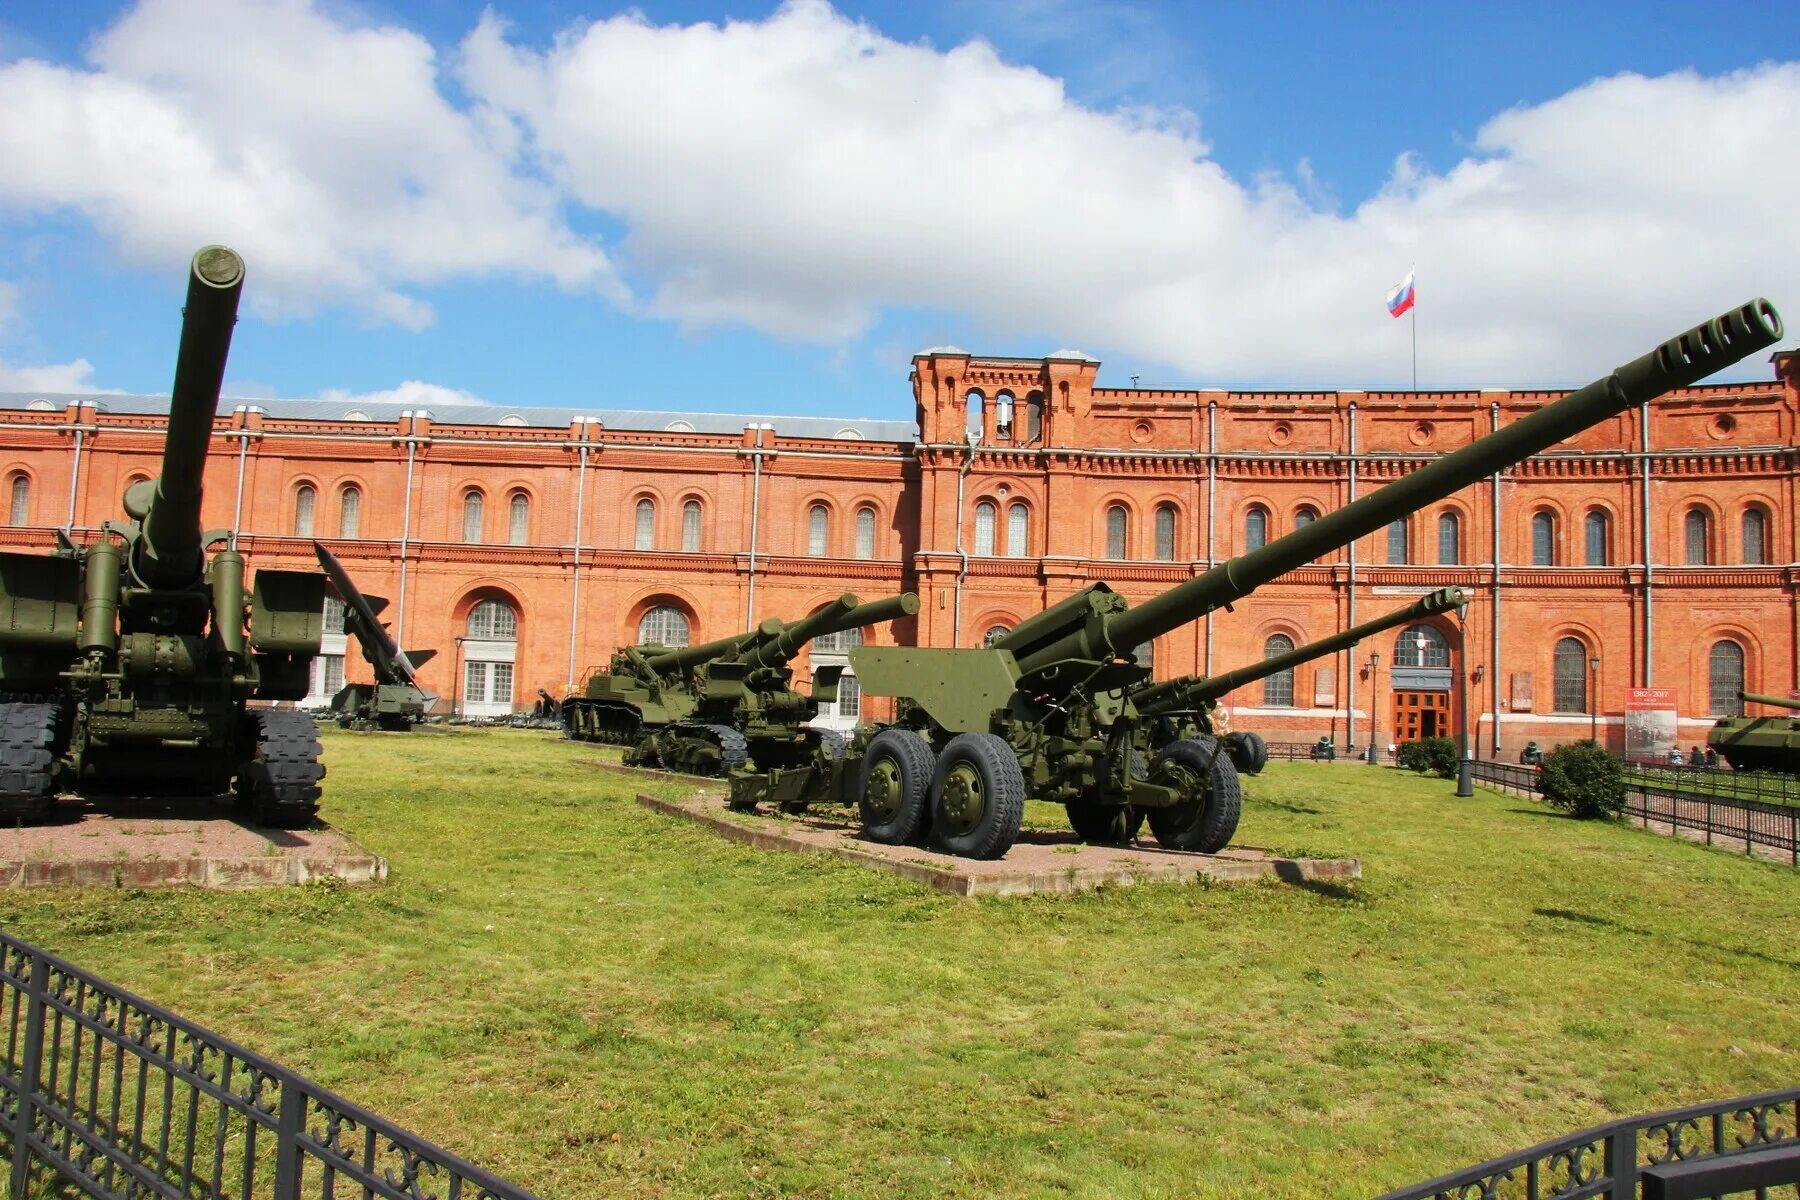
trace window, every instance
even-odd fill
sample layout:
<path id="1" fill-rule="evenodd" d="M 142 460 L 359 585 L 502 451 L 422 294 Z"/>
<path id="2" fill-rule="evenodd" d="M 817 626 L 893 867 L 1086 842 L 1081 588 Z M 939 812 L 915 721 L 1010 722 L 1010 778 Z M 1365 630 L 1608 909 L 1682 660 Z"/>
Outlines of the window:
<path id="1" fill-rule="evenodd" d="M 1574 638 L 1563 638 L 1555 644 L 1553 659 L 1553 693 L 1552 712 L 1588 712 L 1587 681 L 1589 667 L 1587 650 L 1582 642 Z"/>
<path id="2" fill-rule="evenodd" d="M 1685 565 L 1707 565 L 1710 561 L 1709 553 L 1710 521 L 1706 511 L 1698 506 L 1688 509 L 1684 519 Z"/>
<path id="3" fill-rule="evenodd" d="M 316 491 L 311 485 L 302 484 L 296 489 L 295 502 L 294 534 L 298 537 L 311 537 L 313 532 Z"/>
<path id="4" fill-rule="evenodd" d="M 684 502 L 683 509 L 681 549 L 685 552 L 693 553 L 701 551 L 701 531 L 702 509 L 701 503 L 695 499 L 690 499 Z"/>
<path id="5" fill-rule="evenodd" d="M 1026 405 L 1027 441 L 1034 443 L 1042 439 L 1043 400 L 1040 393 L 1032 393 L 1027 398 Z"/>
<path id="6" fill-rule="evenodd" d="M 477 604 L 471 609 L 467 623 L 467 639 L 494 641 L 516 641 L 517 617 L 511 606 L 500 600 L 486 600 Z"/>
<path id="7" fill-rule="evenodd" d="M 966 396 L 966 433 L 972 435 L 977 441 L 982 434 L 984 423 L 983 413 L 984 399 L 982 393 L 972 389 Z"/>
<path id="8" fill-rule="evenodd" d="M 1400 667 L 1420 667 L 1445 668 L 1450 665 L 1448 644 L 1443 634 L 1436 628 L 1427 624 L 1415 624 L 1406 628 L 1396 639 L 1393 662 Z"/>
<path id="9" fill-rule="evenodd" d="M 1409 520 L 1403 516 L 1390 523 L 1387 528 L 1387 559 L 1389 564 L 1404 565 L 1409 562 L 1408 548 L 1409 542 Z"/>
<path id="10" fill-rule="evenodd" d="M 1009 626 L 1001 624 L 992 626 L 984 633 L 982 646 L 990 648 L 1011 631 Z"/>
<path id="11" fill-rule="evenodd" d="M 1307 526 L 1314 522 L 1318 516 L 1318 511 L 1310 506 L 1304 505 L 1295 510 L 1293 522 L 1294 528 L 1298 530 Z"/>
<path id="12" fill-rule="evenodd" d="M 484 500 L 482 493 L 476 490 L 470 490 L 465 494 L 464 503 L 462 540 L 469 544 L 480 544 L 483 539 Z"/>
<path id="13" fill-rule="evenodd" d="M 1246 516 L 1246 527 L 1245 550 L 1252 551 L 1261 548 L 1267 544 L 1268 532 L 1268 511 L 1259 506 L 1251 506 Z"/>
<path id="14" fill-rule="evenodd" d="M 1127 511 L 1124 506 L 1115 504 L 1108 508 L 1106 514 L 1106 558 L 1120 560 L 1126 557 L 1127 528 L 1128 522 Z"/>
<path id="15" fill-rule="evenodd" d="M 1531 520 L 1532 566 L 1548 566 L 1555 565 L 1555 532 L 1554 517 L 1548 512 L 1540 511 L 1533 514 Z"/>
<path id="16" fill-rule="evenodd" d="M 21 473 L 14 475 L 11 486 L 9 524 L 20 527 L 29 523 L 30 478 Z"/>
<path id="17" fill-rule="evenodd" d="M 812 505 L 809 514 L 807 555 L 814 557 L 825 557 L 828 551 L 829 521 L 829 511 L 826 505 L 819 503 Z"/>
<path id="18" fill-rule="evenodd" d="M 823 635 L 813 640 L 811 647 L 813 655 L 843 655 L 864 643 L 861 629 L 851 629 L 835 633 Z"/>
<path id="19" fill-rule="evenodd" d="M 346 631 L 346 607 L 343 601 L 333 596 L 326 596 L 323 606 L 323 633 L 329 635 L 344 635 Z"/>
<path id="20" fill-rule="evenodd" d="M 690 643 L 690 629 L 688 620 L 684 613 L 672 606 L 658 606 L 647 611 L 641 619 L 638 634 L 638 644 L 655 644 L 673 648 L 687 647 Z"/>
<path id="21" fill-rule="evenodd" d="M 503 600 L 484 600 L 474 605 L 468 615 L 464 645 L 465 663 L 459 707 L 464 716 L 506 716 L 512 712 L 518 618 L 515 610 Z"/>
<path id="22" fill-rule="evenodd" d="M 839 676 L 834 716 L 852 720 L 860 716 L 860 686 L 855 675 L 847 672 Z"/>
<path id="23" fill-rule="evenodd" d="M 360 521 L 361 494 L 358 487 L 350 485 L 343 488 L 340 499 L 340 520 L 339 537 L 345 539 L 355 539 L 359 537 Z"/>
<path id="24" fill-rule="evenodd" d="M 1763 511 L 1755 506 L 1745 509 L 1742 518 L 1742 532 L 1743 562 L 1747 564 L 1763 564 L 1767 562 L 1766 533 L 1766 519 Z"/>
<path id="25" fill-rule="evenodd" d="M 1714 644 L 1709 655 L 1709 713 L 1719 716 L 1743 716 L 1742 692 L 1745 680 L 1744 650 L 1735 641 L 1725 640 Z"/>
<path id="26" fill-rule="evenodd" d="M 646 496 L 637 502 L 635 510 L 634 548 L 638 550 L 649 550 L 654 548 L 655 524 L 655 502 Z"/>
<path id="27" fill-rule="evenodd" d="M 975 512 L 974 554 L 978 556 L 992 556 L 995 552 L 995 531 L 997 511 L 993 503 L 985 500 L 976 504 Z"/>
<path id="28" fill-rule="evenodd" d="M 1159 561 L 1173 561 L 1175 557 L 1175 536 L 1176 516 L 1174 507 L 1170 505 L 1161 505 L 1154 512 L 1154 557 Z"/>
<path id="29" fill-rule="evenodd" d="M 529 497 L 524 492 L 514 492 L 509 501 L 509 515 L 508 540 L 510 545 L 521 546 L 529 544 L 529 527 L 530 505 Z"/>
<path id="30" fill-rule="evenodd" d="M 859 559 L 870 559 L 874 557 L 874 551 L 876 527 L 876 516 L 874 508 L 864 506 L 857 511 L 855 522 L 855 556 Z"/>
<path id="31" fill-rule="evenodd" d="M 341 654 L 334 655 L 321 655 L 322 665 L 321 693 L 333 696 L 344 687 L 344 667 L 345 657 Z"/>
<path id="32" fill-rule="evenodd" d="M 1022 502 L 1016 502 L 1009 506 L 1006 551 L 1007 556 L 1018 558 L 1029 556 L 1029 511 L 1027 505 Z"/>
<path id="33" fill-rule="evenodd" d="M 1000 439 L 1011 439 L 1012 429 L 1015 401 L 1011 393 L 1003 391 L 996 396 L 995 409 L 996 437 Z"/>
<path id="34" fill-rule="evenodd" d="M 1154 641 L 1147 641 L 1140 644 L 1133 649 L 1132 656 L 1138 665 L 1154 674 L 1155 656 Z"/>
<path id="35" fill-rule="evenodd" d="M 1458 514 L 1448 511 L 1440 513 L 1438 521 L 1438 554 L 1440 565 L 1454 565 L 1460 563 L 1460 520 Z"/>
<path id="36" fill-rule="evenodd" d="M 1609 518 L 1605 510 L 1594 508 L 1587 512 L 1584 523 L 1585 533 L 1585 564 L 1589 566 L 1603 566 L 1609 564 Z"/>
<path id="37" fill-rule="evenodd" d="M 1294 707 L 1295 670 L 1291 667 L 1264 678 L 1263 704 L 1268 707 Z M 1264 650 L 1265 661 L 1290 652 L 1296 647 L 1291 638 L 1281 634 L 1274 634 L 1266 640 Z"/>
<path id="38" fill-rule="evenodd" d="M 468 715 L 504 715 L 511 711 L 514 666 L 512 662 L 471 660 L 466 663 L 463 702 L 463 712 Z"/>

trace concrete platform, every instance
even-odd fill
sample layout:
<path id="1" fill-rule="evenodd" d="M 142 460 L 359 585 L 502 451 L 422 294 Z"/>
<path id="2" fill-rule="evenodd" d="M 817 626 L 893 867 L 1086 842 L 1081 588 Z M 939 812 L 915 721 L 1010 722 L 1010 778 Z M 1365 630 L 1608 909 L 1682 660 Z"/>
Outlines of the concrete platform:
<path id="1" fill-rule="evenodd" d="M 214 800 L 139 801 L 94 803 L 65 796 L 48 822 L 0 829 L 0 887 L 72 886 L 126 889 L 189 886 L 219 889 L 246 889 L 292 885 L 327 876 L 358 884 L 383 882 L 387 876 L 387 863 L 328 825 L 299 831 L 258 826 L 235 816 L 225 802 Z"/>
<path id="2" fill-rule="evenodd" d="M 716 788 L 699 788 L 687 799 L 669 802 L 641 793 L 636 799 L 647 808 L 709 827 L 728 839 L 764 849 L 835 855 L 954 895 L 998 897 L 1077 892 L 1150 883 L 1239 883 L 1270 879 L 1300 884 L 1341 884 L 1361 878 L 1361 863 L 1354 859 L 1289 859 L 1251 848 L 1229 848 L 1217 855 L 1167 850 L 1150 843 L 1135 847 L 1092 846 L 1080 842 L 1070 833 L 1026 830 L 1001 861 L 976 861 L 911 846 L 884 846 L 861 839 L 859 825 L 828 809 L 800 816 L 731 813 Z"/>

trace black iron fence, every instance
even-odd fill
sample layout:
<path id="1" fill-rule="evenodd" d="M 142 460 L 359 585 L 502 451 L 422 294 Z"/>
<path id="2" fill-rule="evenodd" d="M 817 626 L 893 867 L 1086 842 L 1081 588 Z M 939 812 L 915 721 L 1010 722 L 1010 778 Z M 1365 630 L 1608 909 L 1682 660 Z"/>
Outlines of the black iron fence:
<path id="1" fill-rule="evenodd" d="M 1651 760 L 1627 759 L 1623 767 L 1629 781 L 1695 795 L 1711 795 L 1724 798 L 1782 805 L 1800 805 L 1800 776 L 1760 771 L 1737 771 L 1724 767 L 1687 764 L 1675 765 Z"/>
<path id="2" fill-rule="evenodd" d="M 1386 1195 L 1379 1200 L 1575 1200 L 1603 1197 L 1607 1200 L 1655 1200 L 1752 1195 L 1762 1200 L 1775 1189 L 1800 1182 L 1800 1088 L 1624 1119 L 1577 1133 Z"/>
<path id="3" fill-rule="evenodd" d="M 1669 827 L 1672 831 L 1692 830 L 1702 834 L 1707 844 L 1741 845 L 1747 854 L 1760 846 L 1788 858 L 1790 862 L 1800 866 L 1800 806 L 1693 793 L 1676 783 L 1665 783 L 1628 771 L 1625 814 L 1646 827 L 1653 823 Z M 1541 794 L 1537 767 L 1478 761 L 1473 764 L 1475 781 L 1525 797 Z"/>
<path id="4" fill-rule="evenodd" d="M 0 1020 L 5 1047 L 0 1066 L 0 1132 L 11 1145 L 11 1197 L 25 1197 L 34 1167 L 44 1166 L 85 1195 L 110 1200 L 231 1200 L 360 1197 L 364 1200 L 532 1200 L 531 1195 L 280 1066 L 0 931 Z"/>

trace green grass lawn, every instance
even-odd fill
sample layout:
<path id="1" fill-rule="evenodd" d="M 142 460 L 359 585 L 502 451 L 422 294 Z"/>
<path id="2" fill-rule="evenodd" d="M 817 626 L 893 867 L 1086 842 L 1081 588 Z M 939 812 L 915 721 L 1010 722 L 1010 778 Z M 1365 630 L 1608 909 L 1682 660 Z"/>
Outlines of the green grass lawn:
<path id="1" fill-rule="evenodd" d="M 326 817 L 390 860 L 390 884 L 368 889 L 318 887 L 251 893 L 0 893 L 7 928 L 286 1064 L 544 1196 L 923 1196 L 1363 1197 L 1611 1117 L 1800 1082 L 1796 871 L 1626 827 L 1568 821 L 1525 799 L 1485 792 L 1457 802 L 1448 783 L 1357 765 L 1276 764 L 1250 784 L 1238 844 L 1362 859 L 1366 878 L 1355 888 L 1148 886 L 1075 897 L 962 902 L 832 859 L 753 851 L 632 803 L 644 782 L 586 767 L 600 752 L 541 732 L 327 736 Z M 1031 822 L 1058 822 L 1058 809 L 1032 805 Z"/>

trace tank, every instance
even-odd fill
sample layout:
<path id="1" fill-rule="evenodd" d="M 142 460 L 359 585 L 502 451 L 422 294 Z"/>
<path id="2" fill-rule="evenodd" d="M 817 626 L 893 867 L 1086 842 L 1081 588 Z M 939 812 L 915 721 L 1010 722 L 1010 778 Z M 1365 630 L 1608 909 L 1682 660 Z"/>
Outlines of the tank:
<path id="1" fill-rule="evenodd" d="M 85 547 L 69 542 L 52 555 L 0 554 L 0 610 L 7 614 L 0 650 L 0 812 L 20 820 L 46 816 L 60 791 L 163 796 L 234 794 L 256 821 L 279 826 L 304 826 L 315 814 L 323 776 L 315 725 L 305 713 L 252 706 L 251 701 L 295 701 L 304 697 L 321 633 L 325 577 L 317 572 L 260 569 L 245 604 L 246 559 L 229 545 L 229 531 L 201 529 L 202 477 L 244 276 L 243 260 L 227 247 L 208 246 L 192 258 L 160 476 L 127 489 L 124 521 L 108 521 Z"/>
<path id="2" fill-rule="evenodd" d="M 1759 770 L 1800 774 L 1800 700 L 1744 691 L 1739 695 L 1746 704 L 1759 704 L 1783 710 L 1776 716 L 1722 718 L 1709 732 L 1706 743 L 1737 770 Z"/>
<path id="3" fill-rule="evenodd" d="M 1171 849 L 1216 852 L 1228 845 L 1239 819 L 1242 785 L 1231 756 L 1206 737 L 1181 738 L 1158 746 L 1133 697 L 1149 678 L 1131 650 L 1226 605 L 1244 602 L 1264 583 L 1666 392 L 1689 385 L 1779 341 L 1780 317 L 1766 301 L 1756 300 L 1686 332 L 1588 385 L 1302 528 L 1134 606 L 1105 583 L 1096 583 L 1023 622 L 987 649 L 859 648 L 849 656 L 865 694 L 898 698 L 896 724 L 861 738 L 830 780 L 835 799 L 855 799 L 866 838 L 893 845 L 923 838 L 940 851 L 976 858 L 1000 857 L 1017 838 L 1025 798 L 1065 804 L 1076 828 L 1112 842 L 1133 836 L 1145 818 L 1158 842 Z M 776 796 L 820 789 L 807 780 L 771 780 L 765 791 Z"/>
<path id="4" fill-rule="evenodd" d="M 389 603 L 384 597 L 364 596 L 335 555 L 318 541 L 313 542 L 314 552 L 337 598 L 345 605 L 345 631 L 355 639 L 374 676 L 374 684 L 348 683 L 332 697 L 333 717 L 343 729 L 406 732 L 420 722 L 437 697 L 419 687 L 416 670 L 437 655 L 436 649 L 402 651 L 378 619 Z"/>
<path id="5" fill-rule="evenodd" d="M 691 647 L 625 646 L 616 651 L 607 670 L 591 675 L 582 694 L 564 699 L 560 714 L 567 737 L 624 745 L 627 765 L 659 766 L 692 774 L 718 777 L 749 767 L 759 771 L 798 768 L 818 761 L 831 762 L 843 757 L 844 741 L 836 732 L 811 727 L 821 704 L 834 701 L 842 667 L 824 667 L 815 671 L 810 695 L 795 690 L 789 663 L 812 639 L 916 614 L 919 600 L 912 592 L 866 604 L 848 592 L 818 612 L 792 623 L 767 618 L 755 630 Z"/>

